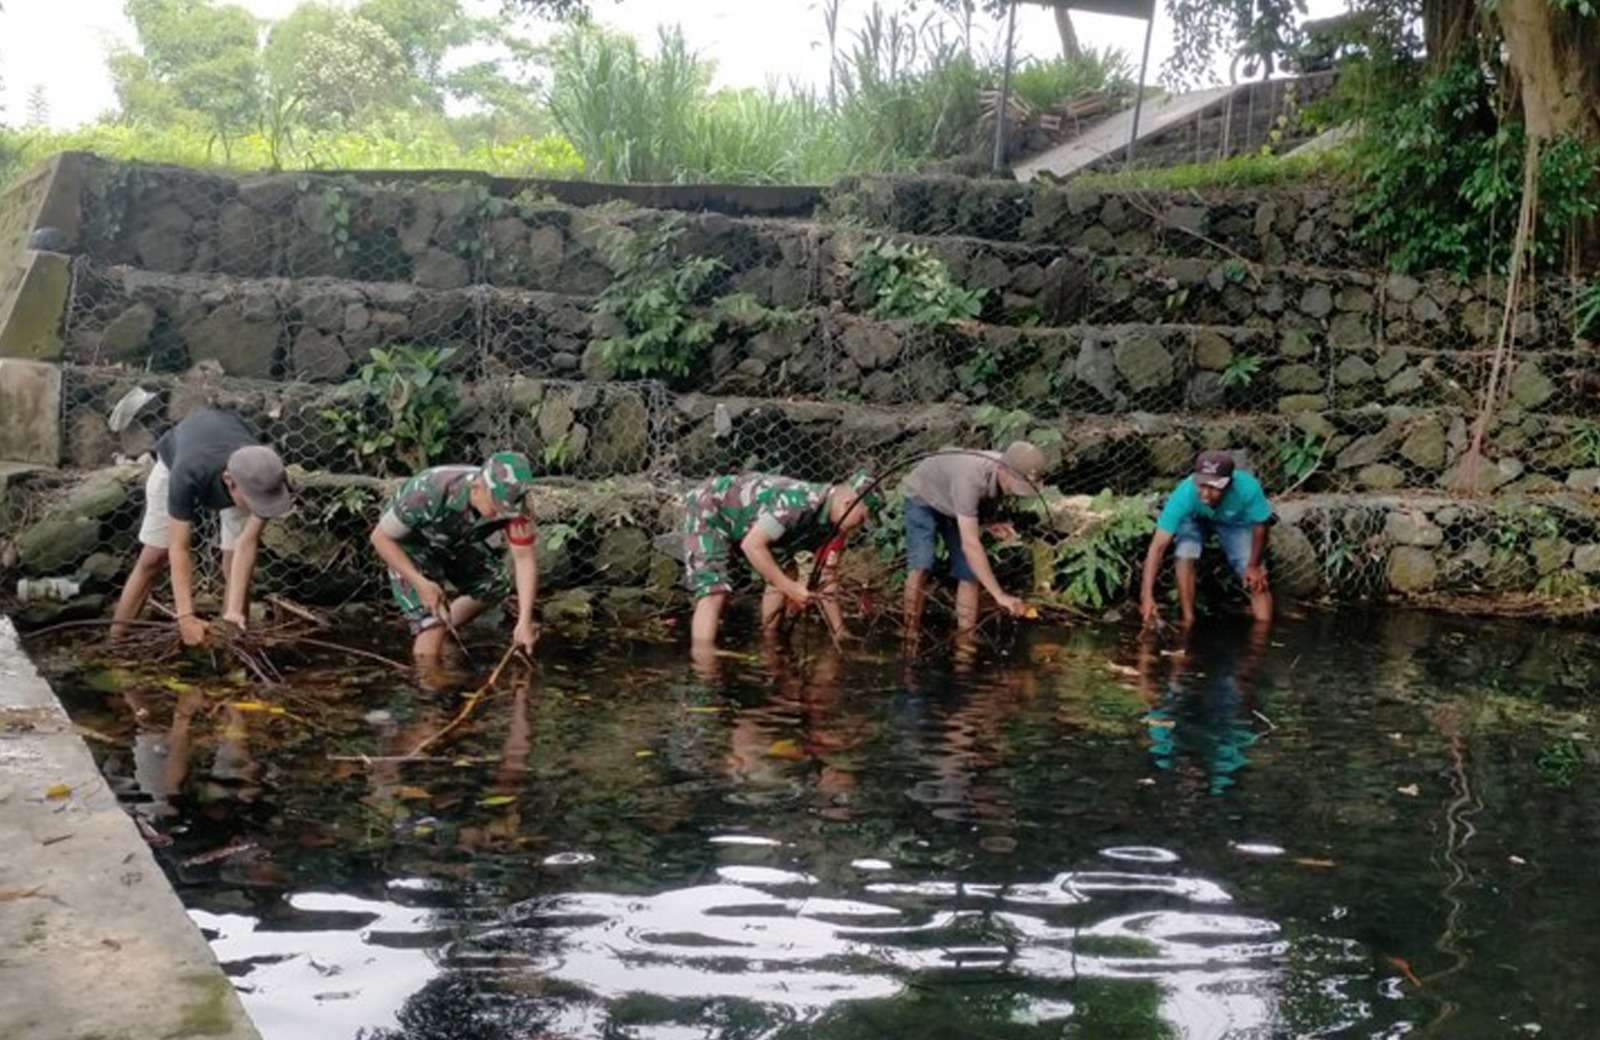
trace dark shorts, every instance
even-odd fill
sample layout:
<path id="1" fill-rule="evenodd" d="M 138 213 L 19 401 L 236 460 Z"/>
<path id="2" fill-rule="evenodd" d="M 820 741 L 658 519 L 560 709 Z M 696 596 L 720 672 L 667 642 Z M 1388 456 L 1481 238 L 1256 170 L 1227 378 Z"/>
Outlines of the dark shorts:
<path id="1" fill-rule="evenodd" d="M 963 554 L 957 519 L 937 510 L 915 497 L 907 497 L 903 509 L 906 537 L 907 566 L 910 571 L 933 571 L 936 557 L 936 538 L 943 541 L 949 557 L 950 572 L 958 581 L 977 582 L 976 576 Z"/>

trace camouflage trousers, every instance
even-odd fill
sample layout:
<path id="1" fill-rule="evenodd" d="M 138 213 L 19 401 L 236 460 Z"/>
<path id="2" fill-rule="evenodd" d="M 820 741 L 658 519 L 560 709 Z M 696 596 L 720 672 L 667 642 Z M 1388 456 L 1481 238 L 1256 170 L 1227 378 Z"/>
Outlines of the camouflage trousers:
<path id="1" fill-rule="evenodd" d="M 447 552 L 430 546 L 417 547 L 405 546 L 406 552 L 423 576 L 456 593 L 490 604 L 501 602 L 510 596 L 514 588 L 514 581 L 506 551 L 477 542 Z M 441 623 L 422 602 L 414 586 L 391 568 L 388 573 L 391 593 L 414 635 Z"/>

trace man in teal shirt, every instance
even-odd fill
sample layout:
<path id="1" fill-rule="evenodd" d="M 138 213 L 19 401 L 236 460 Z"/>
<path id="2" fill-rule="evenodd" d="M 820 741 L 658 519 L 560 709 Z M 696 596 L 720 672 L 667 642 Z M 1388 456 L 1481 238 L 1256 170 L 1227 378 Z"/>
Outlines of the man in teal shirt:
<path id="1" fill-rule="evenodd" d="M 1196 565 L 1208 533 L 1215 533 L 1233 571 L 1240 578 L 1251 597 L 1251 612 L 1258 623 L 1271 620 L 1273 603 L 1263 559 L 1272 511 L 1259 481 L 1249 473 L 1235 470 L 1234 460 L 1226 452 L 1210 451 L 1200 453 L 1193 473 L 1177 486 L 1162 509 L 1146 556 L 1141 585 L 1141 613 L 1147 627 L 1160 617 L 1153 587 L 1168 546 L 1176 540 L 1176 577 L 1183 626 L 1193 624 L 1196 587 Z"/>

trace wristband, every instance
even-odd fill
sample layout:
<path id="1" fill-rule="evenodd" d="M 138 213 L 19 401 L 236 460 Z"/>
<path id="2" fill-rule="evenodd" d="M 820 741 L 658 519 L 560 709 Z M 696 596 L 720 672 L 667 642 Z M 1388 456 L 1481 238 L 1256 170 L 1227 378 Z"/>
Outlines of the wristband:
<path id="1" fill-rule="evenodd" d="M 529 526 L 525 523 L 515 523 L 508 526 L 506 530 L 507 541 L 513 546 L 522 547 L 534 545 L 537 541 L 537 533 L 536 528 L 523 536 L 518 535 L 518 530 L 527 531 Z"/>

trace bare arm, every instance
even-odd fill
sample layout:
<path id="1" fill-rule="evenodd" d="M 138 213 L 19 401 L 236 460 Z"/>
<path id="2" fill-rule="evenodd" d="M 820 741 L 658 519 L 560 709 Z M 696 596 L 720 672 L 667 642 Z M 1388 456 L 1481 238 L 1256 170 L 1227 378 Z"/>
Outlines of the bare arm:
<path id="1" fill-rule="evenodd" d="M 536 545 L 531 542 L 524 545 L 512 544 L 510 548 L 518 600 L 518 610 L 517 621 L 519 625 L 532 623 L 536 603 L 538 580 Z"/>
<path id="2" fill-rule="evenodd" d="M 173 519 L 168 521 L 170 568 L 175 610 L 179 618 L 194 616 L 193 589 L 193 560 L 191 550 L 192 527 L 190 523 Z"/>
<path id="3" fill-rule="evenodd" d="M 982 529 L 976 516 L 962 516 L 956 517 L 962 552 L 979 583 L 998 602 L 1007 598 L 1007 594 L 999 585 L 994 575 L 982 542 Z"/>
<path id="4" fill-rule="evenodd" d="M 414 587 L 418 587 L 428 580 L 415 565 L 398 541 L 385 533 L 380 528 L 374 527 L 369 540 L 382 561 Z"/>
<path id="5" fill-rule="evenodd" d="M 226 579 L 223 618 L 244 628 L 246 618 L 245 614 L 249 587 L 251 583 L 258 556 L 260 540 L 266 520 L 252 515 L 247 522 L 233 553 L 231 567 Z"/>
<path id="6" fill-rule="evenodd" d="M 768 585 L 779 590 L 788 598 L 802 604 L 808 600 L 809 594 L 803 584 L 785 574 L 772 554 L 771 537 L 757 525 L 751 529 L 740 543 L 740 548 L 752 566 Z"/>
<path id="7" fill-rule="evenodd" d="M 1148 618 L 1155 605 L 1155 582 L 1168 547 L 1172 543 L 1174 535 L 1158 528 L 1150 542 L 1145 559 L 1141 581 L 1141 605 Z"/>

